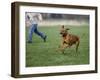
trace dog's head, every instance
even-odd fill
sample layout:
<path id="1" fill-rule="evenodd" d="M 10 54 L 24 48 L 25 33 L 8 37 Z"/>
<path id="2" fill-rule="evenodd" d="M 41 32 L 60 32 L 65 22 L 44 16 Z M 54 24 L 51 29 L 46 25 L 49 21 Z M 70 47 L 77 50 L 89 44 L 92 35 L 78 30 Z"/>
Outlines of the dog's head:
<path id="1" fill-rule="evenodd" d="M 62 36 L 67 34 L 69 32 L 67 31 L 71 29 L 67 28 L 64 28 L 64 25 L 62 25 L 60 32 L 60 33 Z"/>

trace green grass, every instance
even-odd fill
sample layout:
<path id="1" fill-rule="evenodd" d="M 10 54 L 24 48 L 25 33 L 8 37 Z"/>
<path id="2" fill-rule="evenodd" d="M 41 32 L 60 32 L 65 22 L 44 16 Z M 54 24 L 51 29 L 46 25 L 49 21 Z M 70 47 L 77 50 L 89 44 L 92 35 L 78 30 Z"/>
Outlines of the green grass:
<path id="1" fill-rule="evenodd" d="M 47 42 L 44 43 L 42 39 L 38 36 L 35 34 L 33 34 L 33 42 L 32 44 L 26 43 L 26 67 L 44 66 L 52 66 L 67 65 L 76 65 L 85 64 L 89 64 L 89 26 L 79 26 L 81 27 L 74 26 L 69 26 L 70 30 L 69 32 L 76 35 L 80 37 L 80 43 L 78 52 L 76 54 L 75 47 L 75 46 L 70 47 L 72 48 L 66 48 L 65 53 L 66 54 L 62 54 L 62 52 L 58 50 L 59 51 L 57 51 L 59 44 L 60 46 L 61 41 L 61 37 L 59 33 L 60 27 L 54 26 L 55 27 L 51 26 L 53 27 L 38 27 L 39 31 L 40 31 L 46 34 L 47 36 Z M 27 41 L 28 33 L 28 27 L 26 30 L 26 39 Z"/>

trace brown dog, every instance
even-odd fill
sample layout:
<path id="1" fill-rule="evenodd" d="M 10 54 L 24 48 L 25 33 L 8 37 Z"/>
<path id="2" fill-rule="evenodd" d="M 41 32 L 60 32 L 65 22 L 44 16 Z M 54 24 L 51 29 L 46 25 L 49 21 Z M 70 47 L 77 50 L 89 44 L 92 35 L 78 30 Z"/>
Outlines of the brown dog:
<path id="1" fill-rule="evenodd" d="M 71 29 L 67 28 L 65 29 L 63 24 L 60 31 L 61 37 L 62 35 L 62 40 L 60 48 L 63 53 L 64 53 L 65 48 L 70 47 L 75 44 L 76 46 L 76 53 L 78 50 L 78 48 L 80 41 L 78 36 L 71 34 L 67 33 L 69 32 L 67 31 Z"/>

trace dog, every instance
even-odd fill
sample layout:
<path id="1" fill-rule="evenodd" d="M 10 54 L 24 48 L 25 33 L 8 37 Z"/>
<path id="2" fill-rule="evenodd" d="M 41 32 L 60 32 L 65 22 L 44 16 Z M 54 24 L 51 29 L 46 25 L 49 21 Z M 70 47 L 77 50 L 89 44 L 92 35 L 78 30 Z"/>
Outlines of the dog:
<path id="1" fill-rule="evenodd" d="M 63 54 L 65 49 L 65 48 L 69 47 L 69 49 L 72 45 L 76 45 L 76 51 L 77 53 L 80 42 L 80 38 L 78 36 L 71 34 L 70 34 L 67 32 L 71 29 L 67 28 L 65 30 L 64 25 L 61 26 L 60 35 L 61 33 L 62 40 L 61 44 L 60 49 L 62 52 Z"/>

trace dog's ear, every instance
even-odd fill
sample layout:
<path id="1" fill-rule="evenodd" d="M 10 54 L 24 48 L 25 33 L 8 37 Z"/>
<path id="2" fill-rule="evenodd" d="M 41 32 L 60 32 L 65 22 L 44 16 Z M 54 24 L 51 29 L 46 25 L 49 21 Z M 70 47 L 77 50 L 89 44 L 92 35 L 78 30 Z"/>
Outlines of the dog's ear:
<path id="1" fill-rule="evenodd" d="M 66 31 L 71 29 L 68 28 L 65 29 Z"/>
<path id="2" fill-rule="evenodd" d="M 62 28 L 64 28 L 64 25 L 62 25 Z"/>

